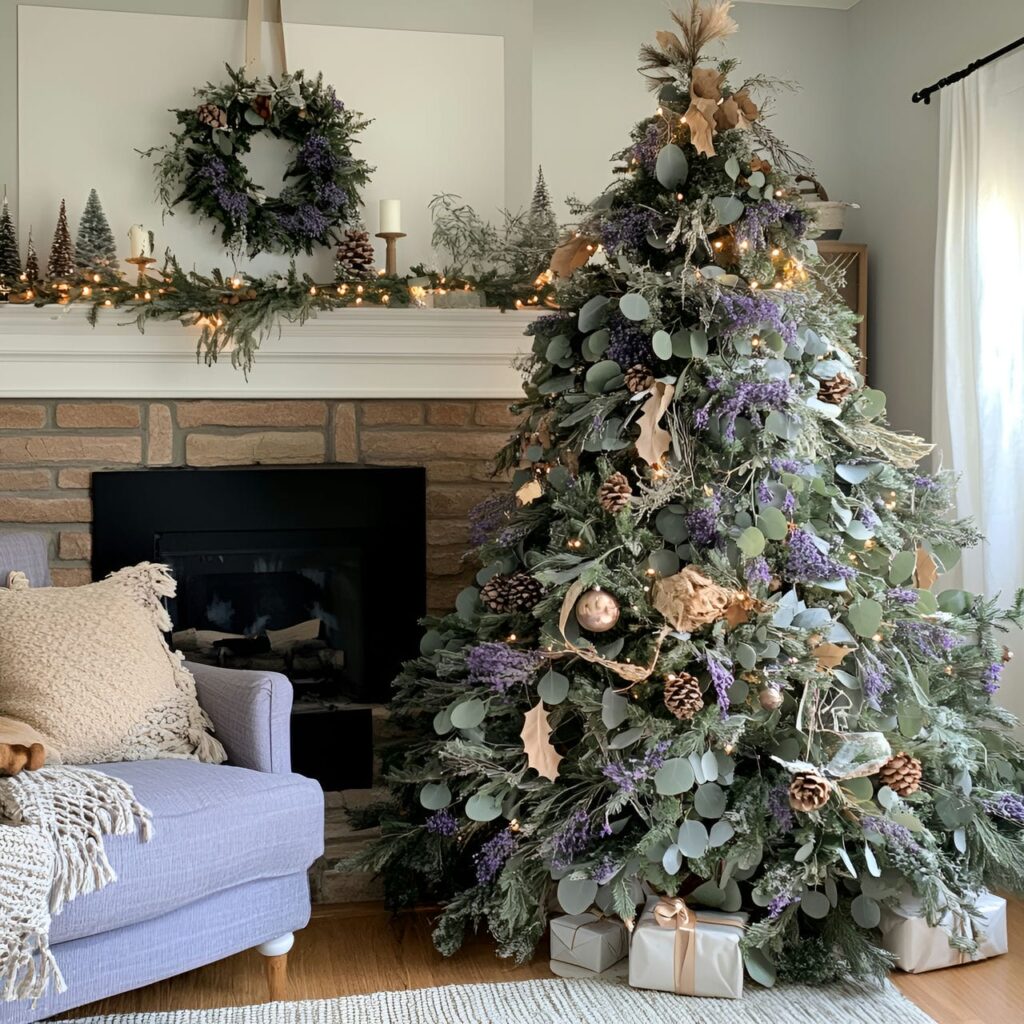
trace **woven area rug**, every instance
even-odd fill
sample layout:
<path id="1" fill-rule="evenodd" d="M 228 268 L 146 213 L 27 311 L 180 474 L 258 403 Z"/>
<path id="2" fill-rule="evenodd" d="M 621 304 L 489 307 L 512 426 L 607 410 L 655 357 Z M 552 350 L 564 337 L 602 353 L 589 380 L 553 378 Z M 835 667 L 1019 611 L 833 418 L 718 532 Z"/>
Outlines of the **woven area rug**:
<path id="1" fill-rule="evenodd" d="M 934 1024 L 933 1020 L 908 1001 L 887 981 L 884 986 L 839 985 L 817 988 L 790 986 L 768 990 L 750 986 L 744 1000 L 697 999 L 631 989 L 624 985 L 598 981 L 573 981 L 551 980 L 446 987 L 383 993 L 326 1000 L 287 1002 L 208 1010 L 82 1018 L 73 1024 L 653 1024 L 897 1024 Z"/>

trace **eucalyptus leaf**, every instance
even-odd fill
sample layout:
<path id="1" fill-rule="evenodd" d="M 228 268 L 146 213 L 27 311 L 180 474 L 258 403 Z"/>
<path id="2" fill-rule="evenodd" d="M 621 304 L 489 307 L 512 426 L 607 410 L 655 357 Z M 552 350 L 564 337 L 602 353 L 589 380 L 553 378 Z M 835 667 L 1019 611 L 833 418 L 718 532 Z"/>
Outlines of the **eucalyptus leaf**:
<path id="1" fill-rule="evenodd" d="M 692 766 L 687 758 L 670 758 L 657 770 L 654 776 L 655 789 L 659 794 L 669 796 L 678 795 L 691 789 L 695 780 Z"/>
<path id="2" fill-rule="evenodd" d="M 758 527 L 767 539 L 774 541 L 781 541 L 787 538 L 788 532 L 788 522 L 781 510 L 772 506 L 766 506 L 760 512 L 757 519 Z"/>
<path id="3" fill-rule="evenodd" d="M 697 788 L 694 797 L 694 808 L 703 818 L 714 819 L 720 818 L 725 811 L 726 803 L 726 794 L 723 788 L 714 782 L 707 782 Z"/>
<path id="4" fill-rule="evenodd" d="M 451 720 L 450 710 L 445 709 L 438 712 L 433 719 L 433 729 L 440 735 L 445 735 L 450 732 L 454 727 Z"/>
<path id="5" fill-rule="evenodd" d="M 461 729 L 472 729 L 479 725 L 486 718 L 487 707 L 483 700 L 474 698 L 456 705 L 451 714 L 451 721 L 454 727 Z"/>
<path id="6" fill-rule="evenodd" d="M 441 633 L 437 630 L 431 629 L 425 632 L 420 642 L 420 652 L 425 657 L 429 657 L 444 646 L 444 640 Z"/>
<path id="7" fill-rule="evenodd" d="M 804 914 L 813 919 L 820 920 L 828 916 L 831 909 L 831 905 L 825 893 L 818 890 L 808 890 L 801 895 L 799 907 Z"/>
<path id="8" fill-rule="evenodd" d="M 568 694 L 570 686 L 568 678 L 562 674 L 557 672 L 550 668 L 541 678 L 537 686 L 538 695 L 546 704 L 555 705 L 562 703 Z"/>
<path id="9" fill-rule="evenodd" d="M 674 190 L 682 187 L 687 180 L 689 167 L 687 158 L 683 150 L 673 143 L 669 143 L 660 149 L 655 162 L 655 175 L 660 184 L 667 189 Z"/>
<path id="10" fill-rule="evenodd" d="M 610 748 L 616 750 L 623 749 L 635 743 L 642 738 L 644 731 L 642 728 L 631 728 L 615 736 L 609 743 Z"/>
<path id="11" fill-rule="evenodd" d="M 743 215 L 745 207 L 741 200 L 733 196 L 726 196 L 722 197 L 716 197 L 711 201 L 720 226 L 726 226 L 733 223 Z"/>
<path id="12" fill-rule="evenodd" d="M 862 637 L 870 637 L 876 634 L 881 624 L 884 610 L 880 603 L 870 598 L 862 598 L 850 606 L 847 617 L 855 633 Z"/>
<path id="13" fill-rule="evenodd" d="M 741 170 L 739 160 L 734 156 L 730 156 L 726 161 L 724 165 L 725 173 L 734 181 L 738 178 Z"/>
<path id="14" fill-rule="evenodd" d="M 881 910 L 879 904 L 873 899 L 861 893 L 852 900 L 850 908 L 851 915 L 856 924 L 865 929 L 871 930 L 879 925 L 881 917 Z"/>
<path id="15" fill-rule="evenodd" d="M 629 706 L 628 700 L 609 686 L 602 695 L 602 721 L 605 727 L 610 730 L 616 728 L 624 722 L 628 716 Z"/>
<path id="16" fill-rule="evenodd" d="M 894 585 L 898 585 L 909 579 L 914 572 L 915 564 L 915 553 L 911 551 L 901 551 L 894 556 L 890 565 L 889 574 L 889 581 Z"/>
<path id="17" fill-rule="evenodd" d="M 587 333 L 599 327 L 603 323 L 606 308 L 610 300 L 602 294 L 591 298 L 581 307 L 578 316 L 578 327 L 581 332 Z"/>
<path id="18" fill-rule="evenodd" d="M 694 820 L 687 820 L 682 823 L 678 832 L 677 843 L 684 856 L 690 859 L 697 859 L 704 856 L 709 846 L 709 835 L 706 826 L 701 822 Z"/>
<path id="19" fill-rule="evenodd" d="M 466 814 L 473 821 L 486 822 L 496 819 L 502 813 L 501 802 L 492 795 L 482 794 L 475 794 L 466 802 Z"/>
<path id="20" fill-rule="evenodd" d="M 623 296 L 619 301 L 619 311 L 628 319 L 639 322 L 645 320 L 650 314 L 650 306 L 646 298 L 641 293 L 631 292 Z"/>
<path id="21" fill-rule="evenodd" d="M 457 613 L 465 620 L 470 620 L 474 618 L 480 608 L 478 588 L 472 587 L 466 587 L 457 595 L 455 604 Z"/>
<path id="22" fill-rule="evenodd" d="M 736 542 L 739 549 L 745 558 L 753 558 L 759 555 L 764 551 L 766 539 L 764 534 L 755 526 L 751 526 L 742 531 Z"/>
<path id="23" fill-rule="evenodd" d="M 733 825 L 729 822 L 725 820 L 719 820 L 711 827 L 709 835 L 709 843 L 711 847 L 716 848 L 723 845 L 733 838 L 735 831 Z"/>
<path id="24" fill-rule="evenodd" d="M 443 783 L 427 783 L 420 791 L 420 803 L 425 809 L 435 811 L 447 807 L 451 802 L 452 797 L 448 786 Z"/>
<path id="25" fill-rule="evenodd" d="M 768 988 L 773 987 L 776 981 L 776 967 L 762 950 L 754 948 L 743 953 L 744 965 L 751 978 L 757 983 Z"/>
<path id="26" fill-rule="evenodd" d="M 661 863 L 663 868 L 667 874 L 672 875 L 677 874 L 682 866 L 683 858 L 682 852 L 678 846 L 674 844 L 666 849 L 662 857 Z"/>
<path id="27" fill-rule="evenodd" d="M 559 904 L 565 913 L 572 915 L 581 914 L 589 910 L 593 904 L 598 892 L 598 885 L 595 881 L 588 879 L 576 879 L 564 878 L 558 883 L 557 892 L 557 897 Z"/>
<path id="28" fill-rule="evenodd" d="M 712 782 L 718 777 L 719 769 L 717 758 L 713 750 L 707 750 L 701 756 L 701 773 L 703 777 L 702 781 Z"/>
<path id="29" fill-rule="evenodd" d="M 655 355 L 662 360 L 667 360 L 671 358 L 673 353 L 673 348 L 672 337 L 665 330 L 657 330 L 652 337 L 652 348 Z"/>

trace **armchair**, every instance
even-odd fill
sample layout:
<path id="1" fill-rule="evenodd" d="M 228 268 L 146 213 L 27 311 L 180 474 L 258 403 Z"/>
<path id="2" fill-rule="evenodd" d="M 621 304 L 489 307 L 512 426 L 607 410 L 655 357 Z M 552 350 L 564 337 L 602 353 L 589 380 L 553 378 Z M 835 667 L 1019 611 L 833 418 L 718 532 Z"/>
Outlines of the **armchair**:
<path id="1" fill-rule="evenodd" d="M 307 870 L 323 849 L 323 796 L 318 783 L 290 772 L 289 719 L 293 691 L 286 677 L 273 673 L 233 671 L 192 664 L 200 700 L 230 758 L 224 766 L 175 759 L 99 765 L 95 768 L 131 783 L 139 801 L 153 812 L 153 838 L 145 845 L 135 836 L 108 836 L 104 844 L 118 880 L 99 892 L 80 896 L 52 920 L 51 945 L 68 987 L 64 993 L 49 992 L 33 1009 L 29 1001 L 0 1002 L 0 1024 L 27 1024 L 101 998 L 167 978 L 253 947 L 265 955 L 270 999 L 284 998 L 286 959 L 294 931 L 304 928 L 311 914 Z M 0 535 L 0 567 L 24 560 L 26 536 Z M 47 586 L 50 577 L 37 569 L 34 581 Z"/>

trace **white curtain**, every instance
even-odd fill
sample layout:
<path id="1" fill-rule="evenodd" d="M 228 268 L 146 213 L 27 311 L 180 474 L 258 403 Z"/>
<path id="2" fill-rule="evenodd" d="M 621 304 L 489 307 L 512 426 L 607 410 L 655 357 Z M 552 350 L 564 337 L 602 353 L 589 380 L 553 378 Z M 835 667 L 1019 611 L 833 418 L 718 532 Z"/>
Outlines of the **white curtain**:
<path id="1" fill-rule="evenodd" d="M 960 571 L 963 586 L 970 591 L 1010 597 L 1024 582 L 1024 51 L 1015 51 L 940 93 L 940 182 L 935 289 L 935 340 L 933 382 L 933 435 L 943 465 L 961 474 L 957 497 L 957 514 L 974 516 L 987 541 L 964 554 Z M 1019 686 L 1004 685 L 1001 699 L 1019 713 L 1024 713 L 1024 695 Z M 1004 677 L 1004 684 L 1022 678 L 1021 657 Z"/>

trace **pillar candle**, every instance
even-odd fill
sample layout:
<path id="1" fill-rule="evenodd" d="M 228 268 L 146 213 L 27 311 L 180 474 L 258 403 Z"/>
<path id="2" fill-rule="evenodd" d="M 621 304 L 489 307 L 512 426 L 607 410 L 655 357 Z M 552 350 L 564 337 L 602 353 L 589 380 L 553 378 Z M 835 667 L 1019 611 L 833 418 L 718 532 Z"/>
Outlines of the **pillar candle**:
<path id="1" fill-rule="evenodd" d="M 148 233 L 142 225 L 132 225 L 130 229 L 129 234 L 131 253 L 131 258 L 135 258 L 144 257 L 149 255 L 148 251 L 149 242 Z"/>
<path id="2" fill-rule="evenodd" d="M 401 233 L 401 216 L 400 199 L 382 199 L 379 203 L 379 213 L 380 233 Z"/>

